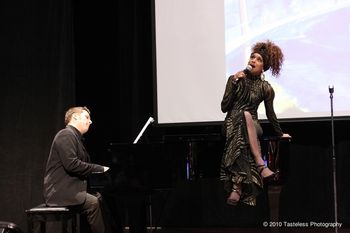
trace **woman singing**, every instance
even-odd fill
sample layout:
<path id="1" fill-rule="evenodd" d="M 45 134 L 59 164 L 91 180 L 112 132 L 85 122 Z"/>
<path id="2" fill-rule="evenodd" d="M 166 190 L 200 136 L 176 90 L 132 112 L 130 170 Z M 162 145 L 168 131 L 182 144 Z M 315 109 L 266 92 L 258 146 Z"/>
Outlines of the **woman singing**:
<path id="1" fill-rule="evenodd" d="M 264 80 L 264 72 L 270 69 L 273 76 L 278 77 L 281 70 L 284 57 L 281 49 L 271 41 L 267 40 L 266 42 L 259 42 L 253 45 L 251 54 L 248 63 L 247 69 L 230 76 L 227 82 L 224 95 L 221 104 L 222 111 L 227 114 L 224 123 L 224 130 L 226 138 L 225 149 L 222 159 L 220 179 L 224 181 L 224 187 L 228 194 L 227 203 L 231 205 L 236 205 L 239 201 L 252 206 L 256 206 L 256 197 L 261 191 L 263 187 L 263 179 L 272 177 L 276 174 L 266 166 L 262 158 L 259 141 L 259 138 L 262 134 L 262 129 L 258 121 L 258 116 L 257 111 L 261 102 L 264 102 L 266 114 L 269 121 L 272 124 L 275 134 L 280 137 L 290 137 L 290 135 L 282 132 L 273 108 L 274 92 L 273 88 L 268 82 Z"/>

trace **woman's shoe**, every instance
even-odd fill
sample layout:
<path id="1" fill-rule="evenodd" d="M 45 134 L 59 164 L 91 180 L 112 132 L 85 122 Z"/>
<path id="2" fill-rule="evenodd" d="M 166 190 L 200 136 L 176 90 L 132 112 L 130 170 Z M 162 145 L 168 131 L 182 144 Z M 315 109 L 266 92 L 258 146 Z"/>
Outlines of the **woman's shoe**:
<path id="1" fill-rule="evenodd" d="M 279 172 L 274 172 L 269 169 L 266 165 L 257 165 L 257 169 L 259 173 L 262 177 L 264 179 L 272 179 L 272 178 L 274 179 L 278 173 Z"/>
<path id="2" fill-rule="evenodd" d="M 241 192 L 240 188 L 237 186 L 233 186 L 232 191 L 226 201 L 227 204 L 230 205 L 236 206 L 240 200 Z"/>

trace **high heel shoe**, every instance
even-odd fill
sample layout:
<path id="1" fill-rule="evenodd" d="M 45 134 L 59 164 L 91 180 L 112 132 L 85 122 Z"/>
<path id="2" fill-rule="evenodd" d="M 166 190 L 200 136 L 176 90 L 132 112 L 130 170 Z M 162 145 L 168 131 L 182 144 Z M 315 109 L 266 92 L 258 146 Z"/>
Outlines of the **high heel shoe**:
<path id="1" fill-rule="evenodd" d="M 258 165 L 256 166 L 259 173 L 262 177 L 265 180 L 270 179 L 268 180 L 272 179 L 275 179 L 279 172 L 279 171 L 274 172 L 269 169 L 266 165 Z M 265 176 L 264 177 L 263 172 L 266 168 L 267 169 L 271 171 L 272 173 L 269 175 Z"/>
<path id="2" fill-rule="evenodd" d="M 230 205 L 236 206 L 240 200 L 241 192 L 240 188 L 237 186 L 233 186 L 232 191 L 226 201 L 227 204 Z"/>

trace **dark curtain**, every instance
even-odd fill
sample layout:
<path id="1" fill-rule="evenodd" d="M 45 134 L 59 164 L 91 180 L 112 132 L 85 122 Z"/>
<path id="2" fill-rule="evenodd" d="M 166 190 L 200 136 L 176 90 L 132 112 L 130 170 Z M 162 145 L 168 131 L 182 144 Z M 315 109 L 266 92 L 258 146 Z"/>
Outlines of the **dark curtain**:
<path id="1" fill-rule="evenodd" d="M 71 105 L 81 105 L 89 107 L 92 112 L 93 125 L 86 135 L 86 144 L 93 161 L 103 163 L 108 155 L 106 152 L 108 144 L 112 141 L 132 142 L 153 111 L 152 98 L 152 54 L 150 1 L 127 0 L 96 2 L 97 1 L 43 0 L 26 1 L 22 0 L 2 2 L 1 13 L 1 32 L 0 78 L 1 94 L 0 161 L 0 221 L 12 221 L 25 227 L 25 210 L 42 202 L 42 182 L 44 169 L 52 138 L 58 130 L 63 127 L 64 113 Z"/>
<path id="2" fill-rule="evenodd" d="M 76 1 L 75 26 L 76 38 L 75 36 L 76 56 L 77 102 L 81 105 L 86 105 L 92 109 L 93 126 L 87 136 L 87 143 L 91 153 L 96 153 L 95 159 L 99 159 L 110 141 L 115 141 L 132 143 L 145 122 L 153 113 L 152 57 L 152 41 L 150 1 L 121 0 L 119 1 L 106 1 L 102 4 L 90 1 Z"/>
<path id="3" fill-rule="evenodd" d="M 43 171 L 50 144 L 55 132 L 63 126 L 63 115 L 66 108 L 75 102 L 75 91 L 72 20 L 72 6 L 70 0 L 54 1 L 49 0 L 17 1 L 4 1 L 1 5 L 1 29 L 0 70 L 1 74 L 0 83 L 1 88 L 0 145 L 0 217 L 1 221 L 12 221 L 24 227 L 25 219 L 24 210 L 42 202 L 42 185 Z"/>

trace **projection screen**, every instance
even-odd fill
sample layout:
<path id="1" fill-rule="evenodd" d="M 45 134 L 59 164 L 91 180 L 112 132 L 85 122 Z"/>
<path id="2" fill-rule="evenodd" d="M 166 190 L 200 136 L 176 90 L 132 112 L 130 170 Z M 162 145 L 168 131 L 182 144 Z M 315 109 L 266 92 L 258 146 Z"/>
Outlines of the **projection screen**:
<path id="1" fill-rule="evenodd" d="M 302 119 L 325 118 L 330 116 L 330 98 L 329 87 L 334 87 L 333 102 L 334 117 L 350 116 L 350 80 L 348 59 L 350 54 L 350 0 L 311 0 L 307 1 L 251 0 L 154 0 L 155 38 L 155 60 L 156 72 L 155 76 L 156 90 L 155 104 L 157 111 L 156 120 L 158 124 L 221 122 L 225 116 L 219 108 L 228 76 L 246 67 L 250 53 L 251 45 L 258 41 L 269 39 L 279 45 L 284 52 L 285 60 L 281 74 L 277 79 L 266 72 L 266 79 L 275 89 L 275 111 L 279 119 L 298 120 Z M 262 102 L 259 111 L 259 119 L 266 119 Z"/>

